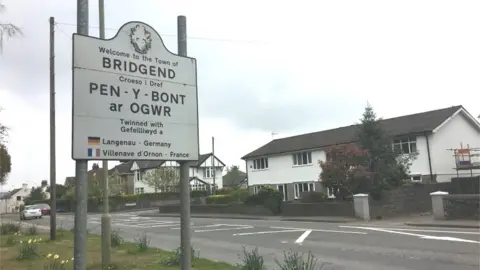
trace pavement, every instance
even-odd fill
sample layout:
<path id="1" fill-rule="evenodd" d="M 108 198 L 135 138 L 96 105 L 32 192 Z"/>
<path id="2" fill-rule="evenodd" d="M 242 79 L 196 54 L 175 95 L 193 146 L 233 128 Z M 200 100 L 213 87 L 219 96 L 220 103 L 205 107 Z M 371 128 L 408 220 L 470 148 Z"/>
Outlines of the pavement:
<path id="1" fill-rule="evenodd" d="M 302 217 L 296 217 L 274 216 L 264 216 L 232 214 L 191 214 L 191 218 L 203 218 L 226 219 L 237 219 L 260 220 L 275 220 L 280 221 L 317 222 L 340 223 L 346 223 L 358 221 L 358 219 L 345 217 L 331 217 L 327 216 L 323 217 L 322 216 Z M 148 217 L 180 217 L 180 215 L 176 213 L 158 213 L 158 211 L 152 212 L 139 213 L 139 216 Z"/>
<path id="2" fill-rule="evenodd" d="M 251 250 L 257 247 L 260 253 L 270 267 L 275 267 L 274 258 L 282 259 L 284 251 L 292 250 L 306 253 L 311 251 L 320 263 L 327 263 L 323 269 L 343 270 L 347 269 L 360 270 L 404 270 L 408 269 L 475 270 L 480 269 L 480 230 L 463 228 L 464 229 L 417 227 L 407 226 L 398 221 L 392 222 L 388 221 L 370 222 L 357 221 L 346 223 L 313 222 L 305 221 L 265 220 L 191 217 L 192 244 L 202 257 L 217 261 L 225 261 L 233 264 L 237 263 L 244 248 Z M 149 212 L 133 212 L 129 213 L 112 213 L 112 228 L 120 233 L 128 241 L 132 241 L 143 233 L 147 234 L 151 241 L 151 245 L 158 248 L 173 250 L 179 246 L 180 238 L 180 219 L 176 217 L 156 216 Z M 91 233 L 101 233 L 101 214 L 89 214 L 87 224 Z M 69 229 L 73 227 L 74 215 L 57 215 L 57 226 Z M 33 224 L 48 230 L 49 218 L 23 222 L 27 224 Z M 18 220 L 18 216 L 2 216 L 2 222 L 9 219 Z"/>

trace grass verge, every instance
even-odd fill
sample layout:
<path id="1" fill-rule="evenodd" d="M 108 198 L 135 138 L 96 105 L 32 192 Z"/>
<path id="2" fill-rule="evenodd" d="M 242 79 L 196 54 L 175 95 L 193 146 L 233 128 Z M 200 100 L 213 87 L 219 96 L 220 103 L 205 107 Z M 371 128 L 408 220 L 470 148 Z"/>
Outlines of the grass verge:
<path id="1" fill-rule="evenodd" d="M 0 240 L 0 246 L 1 260 L 0 269 L 5 270 L 9 270 L 13 269 L 17 270 L 24 269 L 28 270 L 59 269 L 72 269 L 73 246 L 74 248 L 73 234 L 63 230 L 56 241 L 48 241 L 48 234 L 39 234 L 34 236 L 22 234 L 15 234 L 3 235 Z M 163 263 L 171 258 L 175 258 L 178 254 L 153 248 L 148 248 L 142 247 L 140 252 L 138 247 L 139 243 L 129 243 L 125 242 L 116 247 L 112 247 L 112 253 L 111 257 L 112 265 L 106 269 L 117 270 L 154 270 L 180 269 L 180 266 L 174 265 L 167 265 Z M 101 237 L 94 235 L 89 235 L 87 242 L 87 270 L 102 270 L 101 259 Z M 237 268 L 228 264 L 213 262 L 205 259 L 197 258 L 193 261 L 192 269 L 201 270 L 228 270 Z M 37 255 L 19 259 L 26 249 L 30 249 Z M 61 264 L 63 261 L 62 268 L 44 268 L 54 263 Z"/>

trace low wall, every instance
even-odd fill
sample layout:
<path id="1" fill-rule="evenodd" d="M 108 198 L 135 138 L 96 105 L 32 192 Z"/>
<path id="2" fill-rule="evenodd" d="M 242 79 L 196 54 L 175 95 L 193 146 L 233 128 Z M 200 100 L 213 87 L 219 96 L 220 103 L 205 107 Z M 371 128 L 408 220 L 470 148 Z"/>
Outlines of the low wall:
<path id="1" fill-rule="evenodd" d="M 476 176 L 474 177 L 462 177 L 456 178 L 456 177 L 451 179 L 451 188 L 448 192 L 451 194 L 479 194 L 480 192 L 480 176 Z"/>
<path id="2" fill-rule="evenodd" d="M 242 204 L 222 205 L 218 204 L 210 205 L 191 205 L 190 212 L 193 214 L 229 214 L 250 215 L 271 216 L 272 212 L 268 209 L 262 206 L 249 206 Z M 163 205 L 159 207 L 159 213 L 180 213 L 180 205 Z"/>
<path id="3" fill-rule="evenodd" d="M 353 202 L 337 202 L 332 202 L 310 203 L 298 203 L 284 204 L 282 207 L 282 216 L 336 216 L 351 217 L 355 217 L 354 208 Z"/>
<path id="4" fill-rule="evenodd" d="M 443 200 L 445 216 L 446 219 L 453 219 L 480 220 L 480 194 L 456 194 L 454 195 L 444 195 Z"/>
<path id="5" fill-rule="evenodd" d="M 321 203 L 287 203 L 282 205 L 282 216 L 338 216 L 355 217 L 353 202 L 323 202 Z M 254 206 L 242 204 L 223 205 L 215 204 L 209 205 L 191 205 L 191 213 L 202 214 L 229 214 L 248 215 L 271 216 L 273 215 L 270 210 L 262 206 Z M 159 207 L 159 213 L 179 213 L 179 205 L 163 205 Z"/>
<path id="6" fill-rule="evenodd" d="M 430 193 L 437 191 L 443 191 L 450 192 L 451 183 L 435 183 L 431 184 L 415 184 L 405 185 L 393 190 L 385 192 L 380 200 L 373 200 L 371 197 L 369 202 L 370 206 L 370 215 L 372 219 L 377 219 L 415 214 L 423 213 L 432 211 L 432 203 Z"/>

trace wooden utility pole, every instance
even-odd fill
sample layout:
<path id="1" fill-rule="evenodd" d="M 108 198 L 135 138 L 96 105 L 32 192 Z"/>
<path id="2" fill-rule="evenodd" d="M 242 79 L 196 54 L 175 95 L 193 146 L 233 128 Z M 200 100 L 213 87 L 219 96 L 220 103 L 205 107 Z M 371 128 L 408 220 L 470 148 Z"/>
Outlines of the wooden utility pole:
<path id="1" fill-rule="evenodd" d="M 54 28 L 55 24 L 54 17 L 50 17 L 49 21 L 50 27 L 50 96 L 50 162 L 50 240 L 55 240 L 56 232 L 56 139 L 55 132 L 56 128 L 55 121 L 55 73 L 54 36 Z"/>

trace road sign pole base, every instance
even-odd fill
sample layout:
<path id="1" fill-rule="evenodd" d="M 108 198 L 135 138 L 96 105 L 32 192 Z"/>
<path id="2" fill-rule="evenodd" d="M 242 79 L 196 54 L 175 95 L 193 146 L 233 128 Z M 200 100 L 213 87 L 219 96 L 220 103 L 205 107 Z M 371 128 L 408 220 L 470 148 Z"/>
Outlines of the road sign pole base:
<path id="1" fill-rule="evenodd" d="M 101 234 L 102 240 L 101 244 L 102 248 L 102 263 L 103 267 L 107 267 L 110 265 L 111 261 L 111 219 L 110 215 L 106 214 L 104 214 L 101 218 Z"/>

